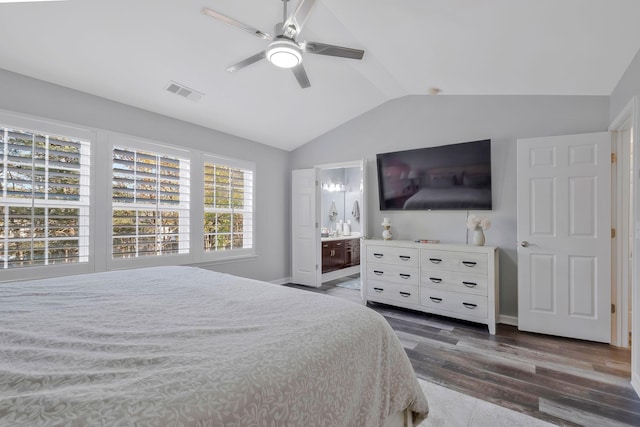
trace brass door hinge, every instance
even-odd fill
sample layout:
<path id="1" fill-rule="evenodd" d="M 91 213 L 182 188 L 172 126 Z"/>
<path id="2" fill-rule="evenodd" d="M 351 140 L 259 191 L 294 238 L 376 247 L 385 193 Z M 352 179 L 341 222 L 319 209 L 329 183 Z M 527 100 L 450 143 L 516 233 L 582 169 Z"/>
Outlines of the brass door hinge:
<path id="1" fill-rule="evenodd" d="M 617 229 L 613 228 L 611 230 L 611 238 L 616 238 L 616 230 Z"/>
<path id="2" fill-rule="evenodd" d="M 616 153 L 611 153 L 611 163 L 616 163 L 617 161 L 617 157 Z"/>

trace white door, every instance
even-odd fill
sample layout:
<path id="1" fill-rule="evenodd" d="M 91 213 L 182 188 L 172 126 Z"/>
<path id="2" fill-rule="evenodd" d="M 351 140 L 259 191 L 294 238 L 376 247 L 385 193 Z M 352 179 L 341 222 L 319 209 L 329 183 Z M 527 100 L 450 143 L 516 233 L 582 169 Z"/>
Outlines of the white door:
<path id="1" fill-rule="evenodd" d="M 518 139 L 517 150 L 518 315 L 518 328 L 522 330 L 609 343 L 611 331 L 610 305 L 611 301 L 611 147 L 610 133 L 601 133 L 527 139 Z"/>
<path id="2" fill-rule="evenodd" d="M 292 253 L 292 283 L 316 287 L 321 287 L 321 253 L 318 249 L 320 248 L 320 234 L 317 221 L 319 214 L 319 194 L 317 190 L 318 182 L 316 169 L 304 169 L 292 171 Z"/>

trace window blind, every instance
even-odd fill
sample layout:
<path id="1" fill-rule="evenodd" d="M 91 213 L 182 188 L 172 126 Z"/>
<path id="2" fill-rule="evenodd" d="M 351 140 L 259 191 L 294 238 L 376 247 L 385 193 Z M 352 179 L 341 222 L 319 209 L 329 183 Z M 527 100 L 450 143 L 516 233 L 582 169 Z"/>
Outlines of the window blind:
<path id="1" fill-rule="evenodd" d="M 89 249 L 90 146 L 89 142 L 63 136 L 58 136 L 12 128 L 0 125 L 0 262 L 3 269 L 65 263 L 88 262 Z"/>
<path id="2" fill-rule="evenodd" d="M 204 252 L 225 251 L 236 251 L 246 249 L 253 249 L 254 231 L 254 168 L 233 166 L 228 164 L 223 164 L 224 160 L 210 159 L 204 162 Z"/>
<path id="3" fill-rule="evenodd" d="M 189 174 L 190 162 L 186 159 L 175 156 L 130 148 L 116 146 L 113 150 L 112 177 L 112 254 L 113 258 L 125 258 L 189 253 Z"/>

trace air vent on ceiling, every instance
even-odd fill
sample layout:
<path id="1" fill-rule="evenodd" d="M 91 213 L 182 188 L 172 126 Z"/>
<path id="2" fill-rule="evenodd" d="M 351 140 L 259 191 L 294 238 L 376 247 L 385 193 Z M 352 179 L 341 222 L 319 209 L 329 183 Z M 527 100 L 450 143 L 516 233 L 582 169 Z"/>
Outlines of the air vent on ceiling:
<path id="1" fill-rule="evenodd" d="M 186 98 L 193 101 L 197 101 L 201 99 L 204 95 L 204 94 L 197 91 L 189 88 L 181 84 L 171 81 L 166 88 L 167 91 L 171 92 Z"/>

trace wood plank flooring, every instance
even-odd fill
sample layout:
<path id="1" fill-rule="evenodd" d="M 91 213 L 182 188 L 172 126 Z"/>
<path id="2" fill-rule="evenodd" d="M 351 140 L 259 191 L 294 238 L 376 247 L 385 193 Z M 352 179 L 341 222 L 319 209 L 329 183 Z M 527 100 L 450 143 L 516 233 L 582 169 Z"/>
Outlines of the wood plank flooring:
<path id="1" fill-rule="evenodd" d="M 405 349 L 418 377 L 465 394 L 562 426 L 640 426 L 640 399 L 630 385 L 630 351 L 603 344 L 522 332 L 511 326 L 499 325 L 495 337 L 489 334 L 486 326 L 379 304 L 369 304 L 371 308 L 382 314 L 396 332 Z M 350 300 L 361 304 L 360 291 L 336 286 L 341 280 L 335 280 L 315 289 L 296 285 L 289 286 Z"/>

